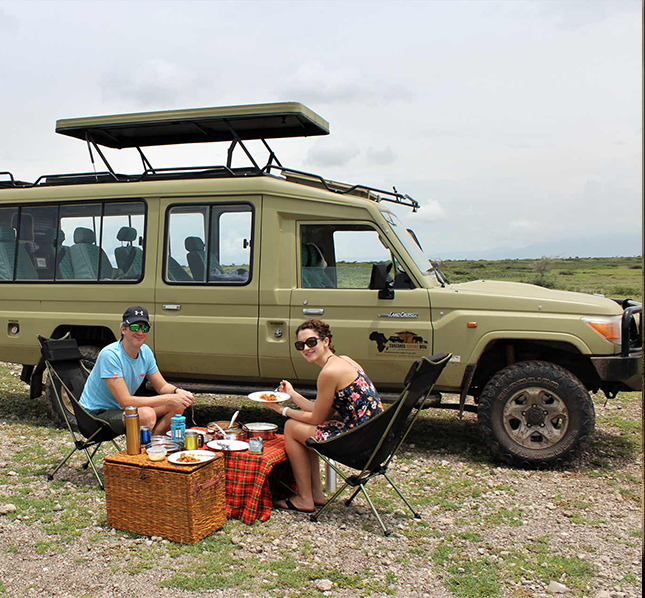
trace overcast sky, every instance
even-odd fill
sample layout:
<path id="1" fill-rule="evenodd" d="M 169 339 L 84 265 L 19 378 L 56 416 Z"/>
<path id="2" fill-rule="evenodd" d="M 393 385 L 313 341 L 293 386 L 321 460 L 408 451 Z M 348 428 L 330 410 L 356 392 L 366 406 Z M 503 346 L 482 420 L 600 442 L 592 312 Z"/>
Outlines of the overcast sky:
<path id="1" fill-rule="evenodd" d="M 416 198 L 424 207 L 416 214 L 401 213 L 432 257 L 538 257 L 542 255 L 640 255 L 642 232 L 642 6 L 640 0 L 546 0 L 394 2 L 203 2 L 119 1 L 103 2 L 19 2 L 0 0 L 0 171 L 9 170 L 20 179 L 32 180 L 43 173 L 91 171 L 85 144 L 53 133 L 56 119 L 143 111 L 299 100 L 331 123 L 330 137 L 272 142 L 283 164 L 320 173 L 337 180 L 399 190 Z M 154 166 L 224 163 L 226 147 L 220 144 L 148 150 Z M 108 153 L 120 171 L 140 171 L 139 158 L 124 156 L 126 151 Z"/>

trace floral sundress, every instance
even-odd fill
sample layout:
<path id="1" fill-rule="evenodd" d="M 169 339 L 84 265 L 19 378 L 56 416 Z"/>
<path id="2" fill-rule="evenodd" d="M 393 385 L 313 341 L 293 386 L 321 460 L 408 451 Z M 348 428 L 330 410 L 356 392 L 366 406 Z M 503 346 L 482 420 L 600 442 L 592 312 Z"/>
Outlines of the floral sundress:
<path id="1" fill-rule="evenodd" d="M 360 368 L 355 368 L 357 372 L 357 377 L 352 383 L 335 393 L 333 406 L 338 415 L 338 419 L 330 420 L 318 425 L 314 436 L 316 441 L 325 441 L 354 427 L 366 421 L 384 410 L 381 400 L 372 382 Z"/>

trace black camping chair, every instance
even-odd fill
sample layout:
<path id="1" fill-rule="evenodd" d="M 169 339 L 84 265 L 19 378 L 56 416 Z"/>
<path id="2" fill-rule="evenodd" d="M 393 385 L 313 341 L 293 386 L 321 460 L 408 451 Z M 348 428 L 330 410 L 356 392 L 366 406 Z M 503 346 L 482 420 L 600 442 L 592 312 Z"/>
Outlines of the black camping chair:
<path id="1" fill-rule="evenodd" d="M 119 452 L 122 448 L 113 440 L 121 434 L 113 430 L 107 422 L 90 414 L 79 403 L 89 372 L 81 362 L 82 357 L 76 341 L 68 334 L 60 339 L 51 339 L 38 335 L 38 340 L 41 346 L 41 351 L 60 410 L 74 442 L 74 447 L 65 458 L 60 461 L 53 471 L 47 474 L 48 479 L 52 480 L 57 471 L 63 466 L 76 451 L 84 451 L 87 458 L 84 468 L 91 467 L 100 486 L 104 489 L 103 483 L 93 462 L 93 458 L 102 443 L 110 441 Z M 77 438 L 67 414 L 63 399 L 64 392 L 73 409 L 80 433 L 85 439 Z"/>
<path id="2" fill-rule="evenodd" d="M 430 391 L 451 357 L 451 354 L 438 354 L 433 356 L 421 358 L 414 363 L 405 378 L 405 386 L 399 398 L 386 410 L 364 423 L 325 441 L 317 442 L 313 437 L 307 440 L 306 445 L 317 453 L 341 477 L 344 482 L 323 507 L 309 517 L 313 521 L 317 521 L 320 516 L 342 493 L 348 487 L 356 489 L 345 504 L 349 506 L 359 492 L 363 493 L 386 536 L 390 534 L 383 523 L 368 494 L 365 486 L 370 479 L 383 475 L 416 518 L 421 518 L 388 475 L 387 470 L 396 452 L 406 438 Z M 337 467 L 336 462 L 361 472 L 357 474 L 347 476 Z"/>

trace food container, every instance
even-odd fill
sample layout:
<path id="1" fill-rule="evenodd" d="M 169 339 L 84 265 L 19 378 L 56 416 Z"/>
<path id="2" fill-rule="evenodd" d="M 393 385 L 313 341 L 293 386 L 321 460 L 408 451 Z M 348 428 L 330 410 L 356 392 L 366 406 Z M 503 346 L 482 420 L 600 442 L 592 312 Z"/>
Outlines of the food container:
<path id="1" fill-rule="evenodd" d="M 181 449 L 180 445 L 169 438 L 165 436 L 153 435 L 151 438 L 151 444 L 146 445 L 146 449 L 152 446 L 156 445 L 164 447 L 166 449 L 166 453 L 169 454 L 177 451 Z"/>
<path id="2" fill-rule="evenodd" d="M 165 459 L 167 453 L 166 449 L 163 445 L 159 444 L 152 445 L 152 444 L 147 447 L 146 451 L 149 459 L 152 461 L 161 461 Z"/>
<path id="3" fill-rule="evenodd" d="M 265 441 L 274 439 L 278 430 L 278 426 L 274 424 L 266 422 L 252 422 L 244 425 L 249 439 L 256 438 L 260 438 Z"/>
<path id="4" fill-rule="evenodd" d="M 238 423 L 234 423 L 233 427 L 229 427 L 230 421 L 219 421 L 215 422 L 226 434 L 226 439 L 233 440 L 239 440 L 246 441 L 248 437 L 247 431 Z M 216 427 L 213 434 L 213 440 L 221 439 L 221 432 Z"/>

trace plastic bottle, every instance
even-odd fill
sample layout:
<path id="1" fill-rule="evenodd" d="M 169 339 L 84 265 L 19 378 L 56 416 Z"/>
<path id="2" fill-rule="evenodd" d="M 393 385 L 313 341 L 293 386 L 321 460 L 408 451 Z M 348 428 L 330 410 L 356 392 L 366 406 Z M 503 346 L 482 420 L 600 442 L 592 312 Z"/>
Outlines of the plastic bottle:
<path id="1" fill-rule="evenodd" d="M 137 455 L 141 453 L 140 433 L 139 416 L 137 407 L 133 406 L 128 406 L 125 410 L 126 445 L 128 455 Z"/>

